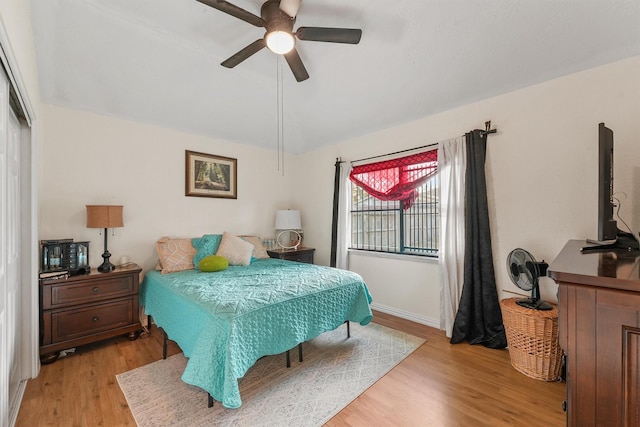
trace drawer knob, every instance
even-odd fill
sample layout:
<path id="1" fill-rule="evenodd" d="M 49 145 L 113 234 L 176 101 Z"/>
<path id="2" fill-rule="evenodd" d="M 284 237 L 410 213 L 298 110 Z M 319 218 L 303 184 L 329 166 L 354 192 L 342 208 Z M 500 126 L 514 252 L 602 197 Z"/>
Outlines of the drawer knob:
<path id="1" fill-rule="evenodd" d="M 98 316 L 94 316 L 92 319 L 92 320 L 94 323 L 99 321 L 99 317 Z"/>
<path id="2" fill-rule="evenodd" d="M 93 287 L 92 291 L 95 293 L 96 293 L 100 290 L 99 289 L 96 285 L 96 287 Z"/>

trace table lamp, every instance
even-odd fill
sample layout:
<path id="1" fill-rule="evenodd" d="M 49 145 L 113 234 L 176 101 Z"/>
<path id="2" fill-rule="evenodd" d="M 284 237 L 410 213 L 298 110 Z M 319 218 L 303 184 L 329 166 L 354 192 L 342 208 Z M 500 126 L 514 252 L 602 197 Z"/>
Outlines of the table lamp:
<path id="1" fill-rule="evenodd" d="M 276 213 L 275 230 L 282 230 L 278 235 L 276 239 L 277 244 L 283 249 L 297 249 L 301 242 L 302 237 L 299 231 L 301 228 L 301 218 L 300 211 L 296 210 L 278 210 Z M 282 235 L 287 232 L 297 234 L 297 239 L 293 245 L 287 246 L 282 243 L 281 240 Z"/>
<path id="2" fill-rule="evenodd" d="M 86 205 L 87 217 L 87 228 L 104 228 L 104 252 L 102 255 L 104 261 L 98 268 L 98 272 L 110 272 L 115 269 L 115 265 L 110 262 L 110 257 L 111 255 L 107 247 L 107 228 L 123 227 L 123 206 L 111 205 Z"/>

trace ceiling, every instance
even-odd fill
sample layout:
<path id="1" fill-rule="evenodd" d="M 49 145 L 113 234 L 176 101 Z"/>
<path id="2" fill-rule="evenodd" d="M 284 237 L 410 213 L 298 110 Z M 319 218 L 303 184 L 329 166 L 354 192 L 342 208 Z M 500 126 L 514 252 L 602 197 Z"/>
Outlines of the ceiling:
<path id="1" fill-rule="evenodd" d="M 533 84 L 631 56 L 640 55 L 640 2 L 636 0 L 421 0 L 395 1 L 367 0 L 303 0 L 294 29 L 303 26 L 362 28 L 363 34 L 359 45 L 299 41 L 297 48 L 311 78 L 298 84 L 283 59 L 281 78 L 284 150 L 293 153 L 304 153 L 326 145 L 410 121 Z M 44 103 L 89 111 L 246 144 L 276 149 L 278 141 L 278 56 L 265 49 L 230 70 L 219 65 L 222 61 L 263 35 L 265 31 L 193 0 L 31 0 L 41 95 Z M 234 4 L 259 16 L 261 0 L 231 0 Z"/>

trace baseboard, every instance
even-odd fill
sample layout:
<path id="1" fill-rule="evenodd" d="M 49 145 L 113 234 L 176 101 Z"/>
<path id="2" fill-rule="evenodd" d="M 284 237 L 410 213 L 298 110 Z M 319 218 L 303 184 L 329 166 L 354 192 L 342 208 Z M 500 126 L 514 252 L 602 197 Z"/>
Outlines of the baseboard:
<path id="1" fill-rule="evenodd" d="M 26 388 L 27 380 L 23 380 L 19 382 L 17 391 L 16 392 L 15 401 L 10 403 L 8 418 L 9 420 L 9 426 L 15 426 L 22 401 Z"/>
<path id="2" fill-rule="evenodd" d="M 371 309 L 375 310 L 407 320 L 422 324 L 428 326 L 438 329 L 440 328 L 440 321 L 435 319 L 430 318 L 413 313 L 401 310 L 391 307 L 375 303 L 371 303 Z"/>

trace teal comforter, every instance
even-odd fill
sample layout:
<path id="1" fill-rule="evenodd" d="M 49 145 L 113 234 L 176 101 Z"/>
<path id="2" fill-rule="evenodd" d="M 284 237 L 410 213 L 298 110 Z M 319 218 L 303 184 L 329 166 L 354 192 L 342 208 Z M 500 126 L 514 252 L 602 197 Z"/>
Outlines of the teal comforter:
<path id="1" fill-rule="evenodd" d="M 237 380 L 262 356 L 281 353 L 328 330 L 333 330 L 347 320 L 367 324 L 372 318 L 370 307 L 371 297 L 365 284 L 359 274 L 333 268 L 274 259 L 254 260 L 249 266 L 231 266 L 222 272 L 208 273 L 191 270 L 162 275 L 159 271 L 148 271 L 141 285 L 140 302 L 158 326 L 163 328 L 170 338 L 176 342 L 189 360 L 182 376 L 184 382 L 200 387 L 228 408 L 238 408 L 242 404 Z"/>

